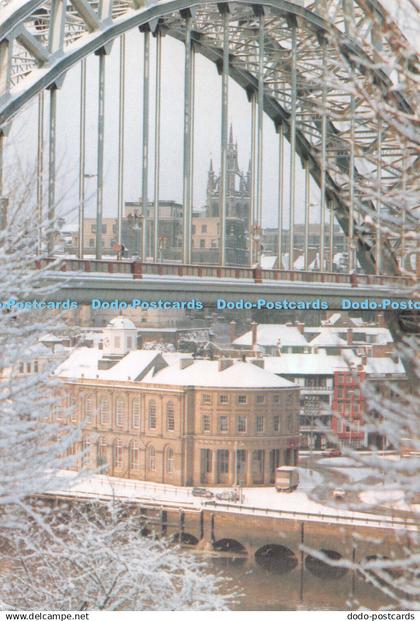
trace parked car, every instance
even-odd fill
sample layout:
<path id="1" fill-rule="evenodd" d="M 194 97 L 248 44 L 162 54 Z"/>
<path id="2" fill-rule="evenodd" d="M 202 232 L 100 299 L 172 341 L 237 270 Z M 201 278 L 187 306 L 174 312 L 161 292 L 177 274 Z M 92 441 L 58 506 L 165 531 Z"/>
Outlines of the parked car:
<path id="1" fill-rule="evenodd" d="M 339 448 L 333 448 L 329 450 L 327 454 L 328 457 L 337 457 L 341 456 L 341 452 Z"/>
<path id="2" fill-rule="evenodd" d="M 214 494 L 211 491 L 206 488 L 198 487 L 194 487 L 192 490 L 192 495 L 194 496 L 208 498 L 213 498 Z"/>
<path id="3" fill-rule="evenodd" d="M 216 498 L 219 500 L 231 502 L 239 502 L 240 498 L 239 492 L 235 490 L 227 490 L 216 494 Z"/>
<path id="4" fill-rule="evenodd" d="M 291 492 L 297 489 L 299 482 L 299 472 L 296 468 L 289 466 L 281 466 L 276 469 L 275 478 L 275 488 L 277 492 Z"/>
<path id="5" fill-rule="evenodd" d="M 336 500 L 340 500 L 340 501 L 344 499 L 346 495 L 346 491 L 345 490 L 341 488 L 336 488 L 338 489 L 333 490 L 332 495 Z"/>

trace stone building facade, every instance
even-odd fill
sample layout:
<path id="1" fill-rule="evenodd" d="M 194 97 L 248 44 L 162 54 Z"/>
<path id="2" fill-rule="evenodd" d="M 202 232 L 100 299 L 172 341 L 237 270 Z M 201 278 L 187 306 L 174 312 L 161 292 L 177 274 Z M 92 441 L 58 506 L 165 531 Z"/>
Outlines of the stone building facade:
<path id="1" fill-rule="evenodd" d="M 55 372 L 63 383 L 63 396 L 67 410 L 59 402 L 54 415 L 63 423 L 83 426 L 81 442 L 71 450 L 83 453 L 78 466 L 93 469 L 100 468 L 109 475 L 177 485 L 268 485 L 273 483 L 275 468 L 280 465 L 297 463 L 299 439 L 299 388 L 293 383 L 278 377 L 262 368 L 263 361 L 199 360 L 177 354 L 162 354 L 157 352 L 131 349 L 122 354 L 123 332 L 132 330 L 127 318 L 120 317 L 117 325 L 110 329 L 110 344 L 116 337 L 119 353 L 88 348 L 77 349 Z"/>

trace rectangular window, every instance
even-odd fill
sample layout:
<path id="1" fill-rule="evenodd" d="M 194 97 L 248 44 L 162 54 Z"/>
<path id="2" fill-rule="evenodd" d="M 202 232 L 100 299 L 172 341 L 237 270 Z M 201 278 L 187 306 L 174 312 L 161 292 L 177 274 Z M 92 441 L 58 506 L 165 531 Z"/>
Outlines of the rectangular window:
<path id="1" fill-rule="evenodd" d="M 157 427 L 157 423 L 156 406 L 154 401 L 149 402 L 149 429 L 156 429 Z"/>
<path id="2" fill-rule="evenodd" d="M 210 416 L 206 415 L 202 416 L 202 432 L 210 432 L 211 430 L 211 425 Z"/>
<path id="3" fill-rule="evenodd" d="M 110 421 L 110 408 L 108 399 L 101 399 L 100 404 L 100 419 L 101 425 L 108 425 Z"/>
<path id="4" fill-rule="evenodd" d="M 202 234 L 206 234 L 207 232 L 207 224 L 206 226 L 205 224 L 201 226 L 201 232 Z"/>
<path id="5" fill-rule="evenodd" d="M 195 234 L 196 232 L 196 225 L 192 225 L 192 234 Z"/>
<path id="6" fill-rule="evenodd" d="M 219 431 L 222 432 L 227 432 L 228 430 L 228 417 L 226 416 L 220 416 L 219 419 Z"/>
<path id="7" fill-rule="evenodd" d="M 256 403 L 259 404 L 263 404 L 265 401 L 265 396 L 263 395 L 257 395 L 256 398 Z"/>
<path id="8" fill-rule="evenodd" d="M 123 450 L 122 445 L 120 441 L 119 442 L 118 440 L 114 446 L 114 466 L 117 468 L 121 468 L 123 464 Z"/>
<path id="9" fill-rule="evenodd" d="M 245 395 L 238 395 L 238 404 L 246 404 L 247 402 L 247 396 Z"/>
<path id="10" fill-rule="evenodd" d="M 276 404 L 280 402 L 280 395 L 277 394 L 273 396 L 273 403 L 277 403 Z"/>
<path id="11" fill-rule="evenodd" d="M 132 403 L 132 426 L 135 430 L 140 428 L 140 399 L 134 399 Z"/>
<path id="12" fill-rule="evenodd" d="M 38 374 L 39 368 L 38 360 L 35 360 L 34 363 L 34 372 Z"/>
<path id="13" fill-rule="evenodd" d="M 227 474 L 229 471 L 229 451 L 227 450 L 219 450 L 218 453 L 218 457 L 219 473 L 222 474 Z"/>
<path id="14" fill-rule="evenodd" d="M 264 417 L 262 416 L 257 416 L 256 419 L 256 432 L 263 432 L 264 430 Z"/>
<path id="15" fill-rule="evenodd" d="M 280 430 L 280 416 L 276 415 L 273 418 L 273 431 L 275 432 L 279 432 Z"/>
<path id="16" fill-rule="evenodd" d="M 140 453 L 138 445 L 135 443 L 133 443 L 130 449 L 130 467 L 133 469 L 138 469 L 140 462 Z"/>
<path id="17" fill-rule="evenodd" d="M 94 415 L 94 405 L 93 398 L 91 397 L 86 397 L 85 402 L 85 419 L 87 424 L 92 424 Z"/>
<path id="18" fill-rule="evenodd" d="M 199 241 L 200 246 L 198 246 L 202 249 L 205 248 L 205 239 L 200 239 L 200 243 Z"/>
<path id="19" fill-rule="evenodd" d="M 19 362 L 19 373 L 23 374 L 24 372 L 24 364 L 23 362 Z"/>
<path id="20" fill-rule="evenodd" d="M 118 427 L 122 427 L 124 426 L 125 410 L 125 402 L 121 399 L 117 399 L 116 402 L 115 406 L 116 418 L 116 426 Z"/>
<path id="21" fill-rule="evenodd" d="M 207 394 L 203 394 L 202 397 L 202 403 L 205 404 L 210 404 L 211 402 L 211 395 Z"/>
<path id="22" fill-rule="evenodd" d="M 244 416 L 239 416 L 237 420 L 237 431 L 240 432 L 246 432 L 247 428 L 247 418 Z"/>
<path id="23" fill-rule="evenodd" d="M 222 404 L 227 404 L 229 400 L 227 395 L 223 395 L 223 394 L 219 396 L 219 403 Z"/>

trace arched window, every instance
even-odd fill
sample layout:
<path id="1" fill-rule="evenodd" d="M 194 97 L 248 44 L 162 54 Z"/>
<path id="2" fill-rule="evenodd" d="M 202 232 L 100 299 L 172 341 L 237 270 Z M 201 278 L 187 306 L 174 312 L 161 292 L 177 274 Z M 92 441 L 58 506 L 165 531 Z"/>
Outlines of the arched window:
<path id="1" fill-rule="evenodd" d="M 135 441 L 133 441 L 130 446 L 130 469 L 135 470 L 139 469 L 140 461 L 140 452 L 138 443 Z"/>
<path id="2" fill-rule="evenodd" d="M 151 400 L 150 402 L 149 400 L 148 411 L 148 423 L 149 429 L 156 429 L 157 425 L 156 407 L 156 403 L 155 400 Z"/>
<path id="3" fill-rule="evenodd" d="M 137 398 L 133 400 L 132 405 L 132 425 L 133 429 L 139 429 L 140 427 L 140 411 L 141 413 L 140 399 Z"/>
<path id="4" fill-rule="evenodd" d="M 122 468 L 123 462 L 123 452 L 122 441 L 118 439 L 116 439 L 114 445 L 114 467 L 117 468 Z"/>
<path id="5" fill-rule="evenodd" d="M 167 431 L 174 431 L 175 429 L 175 422 L 174 405 L 172 401 L 167 402 L 166 411 L 166 420 L 167 426 L 166 424 Z"/>
<path id="6" fill-rule="evenodd" d="M 92 424 L 94 415 L 94 400 L 91 394 L 85 397 L 84 411 L 84 415 L 86 424 Z"/>
<path id="7" fill-rule="evenodd" d="M 100 414 L 100 421 L 101 425 L 109 425 L 110 421 L 110 407 L 109 400 L 106 398 L 102 398 L 100 401 L 100 408 L 99 406 Z"/>
<path id="8" fill-rule="evenodd" d="M 117 398 L 115 402 L 115 418 L 116 426 L 120 428 L 124 427 L 125 421 L 125 411 L 126 409 L 125 404 L 125 400 L 121 398 Z"/>
<path id="9" fill-rule="evenodd" d="M 166 452 L 166 469 L 167 473 L 173 473 L 174 469 L 174 450 L 170 447 L 169 447 Z"/>
<path id="10" fill-rule="evenodd" d="M 154 471 L 155 471 L 156 467 L 156 454 L 154 446 L 150 446 L 148 450 L 148 454 L 149 470 Z"/>
<path id="11" fill-rule="evenodd" d="M 103 466 L 108 463 L 107 462 L 107 444 L 106 439 L 102 436 L 101 436 L 98 441 L 97 446 L 97 466 L 99 467 Z"/>

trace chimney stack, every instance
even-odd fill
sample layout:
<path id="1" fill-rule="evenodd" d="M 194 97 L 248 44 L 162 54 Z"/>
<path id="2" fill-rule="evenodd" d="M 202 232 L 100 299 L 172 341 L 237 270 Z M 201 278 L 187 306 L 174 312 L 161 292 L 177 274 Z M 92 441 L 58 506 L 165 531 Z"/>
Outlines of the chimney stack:
<path id="1" fill-rule="evenodd" d="M 255 350 L 257 345 L 257 329 L 258 325 L 257 323 L 253 321 L 251 324 L 252 342 L 252 349 Z"/>
<path id="2" fill-rule="evenodd" d="M 235 321 L 231 321 L 229 324 L 229 337 L 230 343 L 234 343 L 233 342 L 236 338 L 236 323 Z"/>
<path id="3" fill-rule="evenodd" d="M 304 323 L 302 322 L 297 322 L 296 326 L 298 329 L 301 335 L 302 334 L 303 336 L 304 332 Z"/>
<path id="4" fill-rule="evenodd" d="M 348 346 L 352 346 L 353 344 L 353 332 L 352 328 L 348 328 L 347 331 L 347 344 Z"/>
<path id="5" fill-rule="evenodd" d="M 224 358 L 220 358 L 218 361 L 218 371 L 221 372 L 233 365 L 233 361 L 232 359 Z"/>

